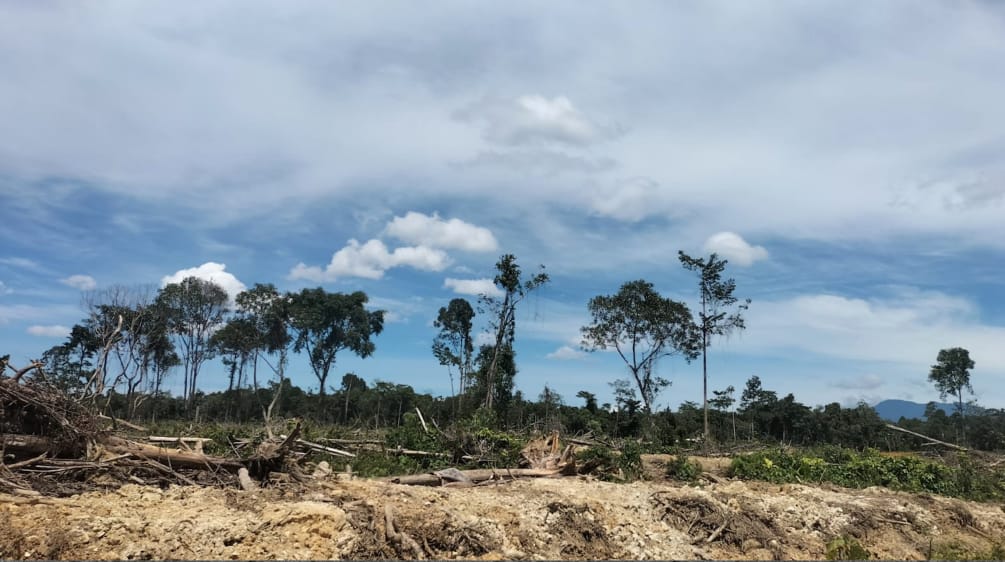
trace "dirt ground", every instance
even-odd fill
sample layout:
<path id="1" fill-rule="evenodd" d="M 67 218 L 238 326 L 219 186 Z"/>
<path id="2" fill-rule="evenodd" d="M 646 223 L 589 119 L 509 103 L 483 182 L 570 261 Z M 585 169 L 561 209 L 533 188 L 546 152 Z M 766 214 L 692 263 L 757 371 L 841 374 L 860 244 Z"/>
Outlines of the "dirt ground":
<path id="1" fill-rule="evenodd" d="M 309 490 L 268 489 L 254 492 L 195 487 L 154 488 L 131 484 L 111 492 L 91 492 L 64 498 L 0 497 L 0 558 L 103 559 L 354 559 L 399 558 L 538 559 L 823 559 L 827 542 L 838 536 L 855 537 L 875 559 L 925 559 L 933 545 L 950 544 L 983 552 L 1005 535 L 1005 507 L 995 504 L 984 504 L 870 488 L 863 490 L 722 480 L 697 487 L 659 480 L 618 485 L 580 477 L 525 479 L 469 488 L 429 488 L 358 479 L 325 481 Z M 708 471 L 717 472 L 725 465 L 722 459 L 698 459 Z M 646 462 L 654 474 L 665 459 L 651 456 Z"/>

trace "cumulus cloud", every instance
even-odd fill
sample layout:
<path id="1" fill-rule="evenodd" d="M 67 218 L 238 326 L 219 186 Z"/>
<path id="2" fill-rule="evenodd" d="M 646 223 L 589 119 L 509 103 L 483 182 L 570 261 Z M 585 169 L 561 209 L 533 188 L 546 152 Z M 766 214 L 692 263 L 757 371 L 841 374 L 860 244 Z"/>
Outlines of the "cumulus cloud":
<path id="1" fill-rule="evenodd" d="M 589 119 L 575 107 L 569 98 L 562 96 L 552 98 L 536 95 L 525 95 L 510 99 L 484 99 L 458 113 L 458 118 L 484 123 L 483 137 L 488 141 L 499 144 L 512 146 L 544 142 L 583 146 L 617 134 L 617 128 L 601 126 Z"/>
<path id="2" fill-rule="evenodd" d="M 31 335 L 45 337 L 64 337 L 68 336 L 70 332 L 70 328 L 60 325 L 32 325 L 27 328 L 27 333 Z"/>
<path id="3" fill-rule="evenodd" d="M 464 279 L 446 278 L 444 282 L 443 287 L 451 289 L 457 294 L 470 295 L 475 296 L 486 295 L 492 297 L 501 297 L 504 293 L 494 284 L 493 280 L 488 278 L 472 279 Z"/>
<path id="4" fill-rule="evenodd" d="M 441 271 L 450 265 L 450 258 L 444 251 L 426 246 L 410 246 L 395 248 L 392 252 L 381 240 L 371 239 L 362 245 L 355 239 L 350 239 L 345 247 L 335 252 L 329 264 L 324 268 L 298 263 L 288 275 L 291 280 L 303 279 L 318 282 L 331 282 L 343 277 L 357 277 L 369 279 L 380 279 L 389 268 L 405 266 L 424 271 Z"/>
<path id="5" fill-rule="evenodd" d="M 60 280 L 62 284 L 81 290 L 92 290 L 96 288 L 97 284 L 94 278 L 88 275 L 76 274 Z"/>
<path id="6" fill-rule="evenodd" d="M 561 346 L 553 352 L 546 355 L 546 358 L 558 360 L 577 360 L 585 357 L 587 353 L 569 346 Z"/>
<path id="7" fill-rule="evenodd" d="M 714 252 L 740 267 L 748 267 L 757 261 L 768 258 L 768 251 L 763 246 L 752 246 L 736 233 L 726 231 L 715 234 L 706 240 L 704 247 L 705 251 Z"/>
<path id="8" fill-rule="evenodd" d="M 178 283 L 189 277 L 194 277 L 215 283 L 223 288 L 227 293 L 232 302 L 238 294 L 246 289 L 246 286 L 232 274 L 225 270 L 226 266 L 225 264 L 213 262 L 207 262 L 197 267 L 180 270 L 171 275 L 164 276 L 161 281 L 162 287 L 172 283 Z"/>
<path id="9" fill-rule="evenodd" d="M 435 248 L 454 249 L 476 252 L 495 251 L 498 246 L 496 239 L 489 229 L 471 224 L 456 218 L 446 220 L 442 219 L 435 213 L 431 216 L 412 211 L 401 217 L 396 217 L 387 225 L 386 234 L 410 244 Z"/>

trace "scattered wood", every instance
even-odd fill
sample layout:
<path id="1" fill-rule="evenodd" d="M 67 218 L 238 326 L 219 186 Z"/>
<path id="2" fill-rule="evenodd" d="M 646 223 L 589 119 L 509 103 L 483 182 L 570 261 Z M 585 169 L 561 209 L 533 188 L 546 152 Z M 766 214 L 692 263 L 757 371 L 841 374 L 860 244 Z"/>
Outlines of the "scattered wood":
<path id="1" fill-rule="evenodd" d="M 48 450 L 39 455 L 30 459 L 10 464 L 4 465 L 0 461 L 0 465 L 5 466 L 9 470 L 15 470 L 21 468 L 30 466 L 38 462 L 46 459 L 48 455 Z"/>
<path id="2" fill-rule="evenodd" d="M 426 423 L 422 413 L 420 409 L 416 405 L 415 409 L 418 415 L 420 421 L 425 433 L 429 434 L 429 429 Z"/>
<path id="3" fill-rule="evenodd" d="M 916 437 L 923 439 L 931 443 L 940 445 L 964 452 L 968 451 L 967 448 L 935 439 L 925 435 L 908 430 L 892 424 L 886 424 L 886 427 L 893 430 L 909 434 Z"/>
<path id="4" fill-rule="evenodd" d="M 324 452 L 335 455 L 349 457 L 357 457 L 354 453 L 330 447 L 300 439 L 296 439 L 296 444 L 297 443 L 314 450 Z"/>
<path id="5" fill-rule="evenodd" d="M 425 555 L 422 549 L 415 540 L 395 527 L 392 508 L 390 504 L 385 504 L 384 510 L 385 520 L 385 532 L 387 537 L 396 547 L 399 553 L 406 554 L 410 554 L 413 559 L 420 560 L 425 560 Z"/>
<path id="6" fill-rule="evenodd" d="M 242 462 L 236 460 L 209 456 L 201 453 L 174 451 L 153 445 L 144 444 L 131 441 L 115 436 L 108 436 L 101 442 L 107 450 L 114 453 L 127 454 L 164 463 L 172 467 L 221 469 L 231 472 L 235 472 L 244 466 Z"/>
<path id="7" fill-rule="evenodd" d="M 561 476 L 561 471 L 544 469 L 507 469 L 503 471 L 495 469 L 475 469 L 462 471 L 458 470 L 454 474 L 458 473 L 472 483 L 476 483 L 488 480 L 501 479 L 507 475 L 511 479 L 522 478 L 547 477 Z M 445 482 L 458 481 L 449 479 L 433 473 L 388 477 L 380 480 L 392 483 L 407 485 L 443 486 Z"/>
<path id="8" fill-rule="evenodd" d="M 115 424 L 122 425 L 130 429 L 137 431 L 144 432 L 148 431 L 145 427 L 138 425 L 132 423 L 121 419 L 115 418 L 110 417 L 103 414 L 98 414 L 97 417 L 102 420 L 111 421 Z"/>
<path id="9" fill-rule="evenodd" d="M 721 525 L 712 533 L 705 539 L 704 543 L 710 543 L 720 536 L 727 526 L 729 521 L 727 516 Z"/>

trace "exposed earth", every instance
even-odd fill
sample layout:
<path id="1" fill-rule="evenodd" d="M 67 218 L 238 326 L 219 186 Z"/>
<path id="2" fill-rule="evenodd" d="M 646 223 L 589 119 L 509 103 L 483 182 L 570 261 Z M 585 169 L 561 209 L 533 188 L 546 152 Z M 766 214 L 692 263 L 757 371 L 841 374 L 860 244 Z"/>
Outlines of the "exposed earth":
<path id="1" fill-rule="evenodd" d="M 874 559 L 926 559 L 939 545 L 951 545 L 963 551 L 985 552 L 1005 535 L 1005 507 L 999 504 L 979 503 L 872 488 L 858 491 L 830 486 L 780 485 L 723 479 L 696 487 L 659 479 L 622 485 L 580 477 L 522 479 L 472 487 L 437 487 L 409 486 L 365 479 L 340 480 L 333 478 L 307 488 L 250 491 L 191 486 L 160 488 L 136 485 L 60 498 L 0 496 L 0 558 L 101 559 L 318 559 L 347 558 L 590 559 L 822 559 L 834 538 L 856 539 Z M 716 474 L 729 462 L 724 459 L 701 459 L 706 470 Z M 664 458 L 651 456 L 645 460 L 653 475 L 658 475 Z"/>

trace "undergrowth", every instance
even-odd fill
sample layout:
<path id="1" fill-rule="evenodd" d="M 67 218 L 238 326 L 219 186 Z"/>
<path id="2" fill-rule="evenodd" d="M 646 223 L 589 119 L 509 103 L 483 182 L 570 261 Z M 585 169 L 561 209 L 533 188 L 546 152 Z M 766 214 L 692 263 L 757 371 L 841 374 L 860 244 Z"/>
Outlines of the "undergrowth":
<path id="1" fill-rule="evenodd" d="M 962 453 L 957 456 L 955 466 L 935 461 L 912 457 L 886 457 L 871 449 L 860 452 L 847 449 L 829 447 L 810 451 L 790 451 L 779 449 L 752 453 L 733 458 L 730 475 L 743 479 L 764 480 L 776 483 L 816 483 L 827 482 L 851 488 L 881 486 L 896 490 L 921 493 L 930 493 L 978 501 L 991 501 L 1005 499 L 1005 472 L 982 467 L 967 455 Z"/>

